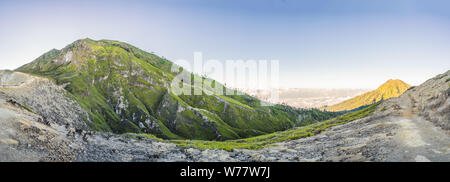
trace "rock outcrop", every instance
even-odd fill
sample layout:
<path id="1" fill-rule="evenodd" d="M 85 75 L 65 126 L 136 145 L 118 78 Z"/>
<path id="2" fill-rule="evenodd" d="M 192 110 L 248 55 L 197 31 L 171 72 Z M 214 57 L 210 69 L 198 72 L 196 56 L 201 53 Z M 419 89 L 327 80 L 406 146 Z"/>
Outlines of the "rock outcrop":
<path id="1" fill-rule="evenodd" d="M 68 97 L 67 93 L 61 86 L 57 86 L 49 80 L 44 78 L 29 75 L 24 73 L 8 71 L 0 71 L 0 92 L 9 97 L 9 99 L 13 100 L 18 103 L 22 104 L 32 110 L 33 112 L 42 116 L 43 120 L 47 120 L 50 122 L 56 122 L 61 125 L 67 125 L 74 128 L 88 130 L 87 124 L 90 120 L 89 116 L 76 101 Z"/>

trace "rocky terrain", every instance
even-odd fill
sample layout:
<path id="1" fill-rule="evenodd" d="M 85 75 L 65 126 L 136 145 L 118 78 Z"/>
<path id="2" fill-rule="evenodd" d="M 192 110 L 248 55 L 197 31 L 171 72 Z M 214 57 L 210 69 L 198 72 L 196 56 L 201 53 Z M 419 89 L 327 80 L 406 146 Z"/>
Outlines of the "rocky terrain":
<path id="1" fill-rule="evenodd" d="M 369 116 L 346 124 L 335 126 L 313 136 L 279 143 L 263 149 L 257 150 L 237 149 L 230 151 L 215 149 L 203 150 L 179 147 L 169 141 L 162 140 L 155 137 L 147 137 L 136 134 L 116 134 L 90 131 L 80 118 L 87 114 L 80 106 L 65 94 L 65 90 L 46 79 L 10 71 L 0 71 L 0 161 L 446 161 L 450 161 L 449 105 L 450 85 L 450 71 L 431 79 L 419 86 L 409 89 L 402 96 L 385 101 L 378 106 L 375 113 Z"/>

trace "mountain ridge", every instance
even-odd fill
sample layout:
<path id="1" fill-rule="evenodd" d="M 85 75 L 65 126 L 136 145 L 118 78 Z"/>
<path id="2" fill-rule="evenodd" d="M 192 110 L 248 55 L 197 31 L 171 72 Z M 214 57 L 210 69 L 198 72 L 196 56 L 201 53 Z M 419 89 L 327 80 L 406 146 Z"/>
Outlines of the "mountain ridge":
<path id="1" fill-rule="evenodd" d="M 77 101 L 89 114 L 91 122 L 90 127 L 98 131 L 110 131 L 116 133 L 124 133 L 128 132 L 139 133 L 150 133 L 162 138 L 173 139 L 191 139 L 220 140 L 242 138 L 268 133 L 323 120 L 338 115 L 334 113 L 324 112 L 317 110 L 296 109 L 286 106 L 276 105 L 268 107 L 261 106 L 261 101 L 247 95 L 228 95 L 204 94 L 209 91 L 198 87 L 203 95 L 176 95 L 170 91 L 170 83 L 179 72 L 172 72 L 173 63 L 168 60 L 142 50 L 129 44 L 112 40 L 102 40 L 96 41 L 88 38 L 78 40 L 60 50 L 53 49 L 30 63 L 18 68 L 17 71 L 45 77 L 54 80 L 57 85 L 61 85 L 69 92 L 69 96 Z M 192 86 L 197 82 L 213 81 L 217 86 L 218 82 L 189 73 L 192 79 Z"/>

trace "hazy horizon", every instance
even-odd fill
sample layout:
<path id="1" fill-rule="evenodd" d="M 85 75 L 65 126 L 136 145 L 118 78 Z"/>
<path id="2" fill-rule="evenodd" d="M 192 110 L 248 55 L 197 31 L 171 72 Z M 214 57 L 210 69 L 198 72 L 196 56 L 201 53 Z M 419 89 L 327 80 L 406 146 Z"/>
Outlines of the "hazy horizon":
<path id="1" fill-rule="evenodd" d="M 76 40 L 84 38 L 117 40 L 129 43 L 149 52 L 153 52 L 175 62 L 180 59 L 193 60 L 193 52 L 202 51 L 205 59 L 216 59 L 222 61 L 230 59 L 275 59 L 280 61 L 280 88 L 367 88 L 374 89 L 389 79 L 400 79 L 411 85 L 418 85 L 430 78 L 446 71 L 450 68 L 450 13 L 447 9 L 450 3 L 445 1 L 418 1 L 414 0 L 392 1 L 383 0 L 362 2 L 349 0 L 343 1 L 322 0 L 313 2 L 284 0 L 250 1 L 182 1 L 174 0 L 164 1 L 160 0 L 146 1 L 133 0 L 129 1 L 34 1 L 0 1 L 0 50 L 0 69 L 14 69 L 33 60 L 53 48 L 60 49 Z"/>

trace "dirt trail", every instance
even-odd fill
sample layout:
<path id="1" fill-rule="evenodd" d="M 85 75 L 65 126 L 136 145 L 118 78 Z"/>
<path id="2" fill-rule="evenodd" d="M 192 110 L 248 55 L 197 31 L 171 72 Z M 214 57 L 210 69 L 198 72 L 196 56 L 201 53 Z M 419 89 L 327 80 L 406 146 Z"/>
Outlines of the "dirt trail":
<path id="1" fill-rule="evenodd" d="M 447 131 L 445 131 L 440 128 L 433 125 L 428 121 L 416 115 L 412 115 L 411 117 L 396 118 L 399 128 L 396 135 L 394 136 L 394 140 L 399 144 L 398 148 L 399 152 L 404 151 L 404 154 L 393 157 L 398 157 L 399 161 L 414 161 L 418 162 L 441 161 L 450 161 L 450 138 Z"/>
<path id="2" fill-rule="evenodd" d="M 437 161 L 450 161 L 450 138 L 448 132 L 438 127 L 434 126 L 431 122 L 424 119 L 419 116 L 415 115 L 410 116 L 406 117 L 405 116 L 397 118 L 398 122 L 397 123 L 400 127 L 398 128 L 397 135 L 394 136 L 394 140 L 400 144 L 399 148 L 404 150 L 405 154 L 401 157 L 401 161 L 414 161 L 418 162 Z"/>
<path id="3" fill-rule="evenodd" d="M 394 118 L 399 127 L 393 139 L 399 144 L 399 151 L 404 150 L 404 154 L 400 157 L 399 161 L 414 161 L 419 162 L 442 161 L 450 161 L 450 132 L 435 125 L 430 121 L 417 114 L 421 112 L 420 111 L 417 106 L 417 102 L 412 95 L 414 93 L 406 93 L 399 99 L 395 100 L 399 107 L 401 108 L 399 117 Z"/>

